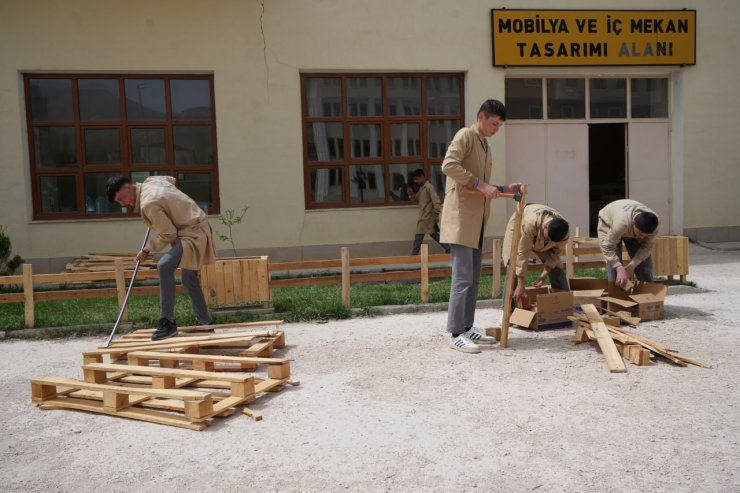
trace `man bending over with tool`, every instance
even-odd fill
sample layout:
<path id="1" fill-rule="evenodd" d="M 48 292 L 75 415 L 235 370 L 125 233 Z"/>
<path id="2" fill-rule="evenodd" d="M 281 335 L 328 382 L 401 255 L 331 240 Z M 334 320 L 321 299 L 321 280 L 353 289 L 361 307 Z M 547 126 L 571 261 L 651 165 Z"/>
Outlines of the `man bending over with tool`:
<path id="1" fill-rule="evenodd" d="M 534 253 L 543 263 L 543 270 L 539 278 L 535 281 L 534 286 L 538 288 L 542 286 L 546 277 L 549 277 L 550 283 L 553 289 L 570 291 L 566 274 L 560 261 L 560 256 L 564 253 L 569 231 L 569 225 L 559 212 L 549 206 L 537 204 L 527 204 L 524 208 L 521 225 L 521 234 L 518 246 L 518 259 L 516 263 L 516 287 L 512 295 L 514 299 L 527 298 L 525 287 L 525 280 L 530 254 Z M 503 256 L 504 264 L 508 265 L 511 254 L 511 243 L 513 238 L 516 219 L 516 213 L 511 216 L 506 229 L 503 246 Z"/>
<path id="2" fill-rule="evenodd" d="M 620 287 L 625 288 L 634 273 L 639 281 L 653 281 L 651 252 L 658 232 L 659 218 L 655 213 L 644 205 L 636 201 L 628 199 L 622 199 L 610 203 L 600 210 L 597 230 L 600 249 L 605 260 L 608 280 L 615 283 Z M 627 266 L 622 266 L 622 242 L 624 243 L 631 258 Z"/>
<path id="3" fill-rule="evenodd" d="M 216 258 L 211 228 L 206 215 L 193 200 L 175 187 L 175 178 L 167 176 L 151 176 L 140 184 L 132 184 L 129 178 L 119 175 L 108 179 L 106 190 L 109 200 L 118 202 L 121 206 L 130 207 L 141 214 L 145 224 L 158 234 L 137 254 L 136 260 L 142 263 L 151 253 L 171 247 L 160 259 L 157 264 L 160 284 L 160 320 L 151 340 L 165 339 L 178 334 L 174 316 L 175 294 L 175 269 L 180 266 L 182 274 L 182 283 L 188 293 L 197 325 L 209 325 L 211 320 L 198 277 L 198 271 L 202 265 L 214 263 Z"/>

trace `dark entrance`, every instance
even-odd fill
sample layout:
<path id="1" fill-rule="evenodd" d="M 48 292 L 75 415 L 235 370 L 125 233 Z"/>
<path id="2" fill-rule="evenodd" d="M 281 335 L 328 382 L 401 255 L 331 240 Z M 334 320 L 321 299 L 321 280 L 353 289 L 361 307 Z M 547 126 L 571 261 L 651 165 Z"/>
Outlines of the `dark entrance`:
<path id="1" fill-rule="evenodd" d="M 595 237 L 599 210 L 609 203 L 615 200 L 626 198 L 627 194 L 626 185 L 627 181 L 626 140 L 626 123 L 606 123 L 604 124 L 589 124 L 589 222 L 590 236 Z"/>

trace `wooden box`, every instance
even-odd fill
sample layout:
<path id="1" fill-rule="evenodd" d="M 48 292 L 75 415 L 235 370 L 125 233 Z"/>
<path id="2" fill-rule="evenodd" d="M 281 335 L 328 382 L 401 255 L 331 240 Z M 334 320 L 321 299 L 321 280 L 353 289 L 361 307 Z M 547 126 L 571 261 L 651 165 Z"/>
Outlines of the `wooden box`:
<path id="1" fill-rule="evenodd" d="M 199 271 L 201 284 L 208 306 L 217 305 L 256 302 L 260 302 L 266 307 L 270 305 L 271 295 L 269 284 L 268 256 L 257 256 L 255 257 L 242 257 L 217 259 L 216 263 L 205 266 Z"/>
<path id="2" fill-rule="evenodd" d="M 652 254 L 654 276 L 672 276 L 677 275 L 682 276 L 682 280 L 688 275 L 689 267 L 689 254 L 688 237 L 680 236 L 658 236 Z"/>

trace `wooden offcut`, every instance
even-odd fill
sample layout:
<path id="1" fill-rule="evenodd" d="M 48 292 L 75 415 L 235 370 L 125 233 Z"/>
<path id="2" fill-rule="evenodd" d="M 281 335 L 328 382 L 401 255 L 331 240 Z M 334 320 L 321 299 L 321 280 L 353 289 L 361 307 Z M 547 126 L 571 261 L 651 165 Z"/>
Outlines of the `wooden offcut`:
<path id="1" fill-rule="evenodd" d="M 598 344 L 601 349 L 610 372 L 615 373 L 622 373 L 627 371 L 623 360 L 616 347 L 612 338 L 609 334 L 609 332 L 600 315 L 593 304 L 585 304 L 580 306 L 588 319 L 590 323 Z"/>

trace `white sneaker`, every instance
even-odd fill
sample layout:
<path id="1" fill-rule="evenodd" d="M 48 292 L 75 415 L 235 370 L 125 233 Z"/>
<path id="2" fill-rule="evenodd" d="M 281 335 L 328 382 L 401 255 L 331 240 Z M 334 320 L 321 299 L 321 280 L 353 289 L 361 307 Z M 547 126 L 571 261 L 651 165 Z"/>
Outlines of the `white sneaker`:
<path id="1" fill-rule="evenodd" d="M 450 338 L 450 347 L 454 349 L 462 352 L 471 353 L 480 353 L 481 351 L 478 345 L 473 342 L 464 334 L 461 334 L 456 337 Z"/>
<path id="2" fill-rule="evenodd" d="M 464 333 L 466 337 L 476 344 L 496 344 L 496 340 L 495 337 L 489 336 L 487 335 L 477 327 L 472 327 Z"/>

